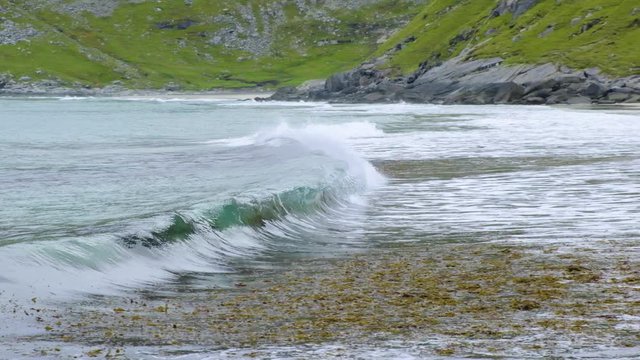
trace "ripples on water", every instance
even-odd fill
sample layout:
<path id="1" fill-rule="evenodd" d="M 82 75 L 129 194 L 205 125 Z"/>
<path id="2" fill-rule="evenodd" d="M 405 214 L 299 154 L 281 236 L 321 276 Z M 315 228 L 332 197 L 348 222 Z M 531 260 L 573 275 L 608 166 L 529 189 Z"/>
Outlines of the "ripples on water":
<path id="1" fill-rule="evenodd" d="M 261 253 L 281 257 L 297 253 L 339 252 L 400 242 L 513 240 L 518 241 L 588 241 L 592 239 L 624 239 L 638 235 L 640 181 L 640 115 L 635 108 L 581 108 L 384 105 L 269 104 L 216 101 L 139 101 L 80 99 L 76 101 L 4 99 L 2 103 L 0 142 L 0 256 L 4 257 L 2 276 L 18 290 L 28 284 L 68 286 L 70 291 L 109 292 L 114 286 L 141 286 L 185 272 L 226 272 L 228 257 L 253 257 Z M 310 195 L 290 196 L 295 189 L 309 189 Z M 83 280 L 66 282 L 70 272 Z M 51 277 L 41 276 L 43 270 L 50 271 Z"/>
<path id="2" fill-rule="evenodd" d="M 242 259 L 245 266 L 264 266 L 265 261 L 286 263 L 287 257 L 338 254 L 407 242 L 521 241 L 586 243 L 596 240 L 637 240 L 640 236 L 640 112 L 635 108 L 583 108 L 555 107 L 290 104 L 192 100 L 171 102 L 80 99 L 76 101 L 1 99 L 0 110 L 0 282 L 5 290 L 0 296 L 64 298 L 77 293 L 108 293 L 194 277 L 200 280 L 188 286 L 207 283 L 207 275 L 234 272 L 231 259 Z"/>

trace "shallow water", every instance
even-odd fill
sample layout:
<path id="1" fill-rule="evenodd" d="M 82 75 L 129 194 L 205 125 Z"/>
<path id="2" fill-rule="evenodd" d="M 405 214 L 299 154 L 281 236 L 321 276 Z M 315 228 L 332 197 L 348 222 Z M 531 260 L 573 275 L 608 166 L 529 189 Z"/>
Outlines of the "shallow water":
<path id="1" fill-rule="evenodd" d="M 205 287 L 244 267 L 285 266 L 290 258 L 339 256 L 373 247 L 395 246 L 403 242 L 462 242 L 473 241 L 564 242 L 587 243 L 599 240 L 640 241 L 640 111 L 635 108 L 590 108 L 505 106 L 351 105 L 240 102 L 223 100 L 24 99 L 0 98 L 0 299 L 4 304 L 38 298 L 49 303 L 76 301 L 88 296 L 151 288 L 182 289 Z M 15 324 L 7 326 L 4 336 L 26 330 Z"/>

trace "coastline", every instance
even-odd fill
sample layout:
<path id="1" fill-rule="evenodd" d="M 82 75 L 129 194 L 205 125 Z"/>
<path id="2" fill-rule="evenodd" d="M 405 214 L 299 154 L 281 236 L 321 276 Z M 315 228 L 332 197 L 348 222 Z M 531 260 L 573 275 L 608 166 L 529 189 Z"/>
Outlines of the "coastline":
<path id="1" fill-rule="evenodd" d="M 229 284 L 167 298 L 159 291 L 146 290 L 123 297 L 97 298 L 63 310 L 30 309 L 39 313 L 44 334 L 25 340 L 34 344 L 40 341 L 50 344 L 60 343 L 77 346 L 88 356 L 99 354 L 135 355 L 140 349 L 157 348 L 170 353 L 177 351 L 198 354 L 221 354 L 231 351 L 240 358 L 269 356 L 279 349 L 303 356 L 313 349 L 341 349 L 343 355 L 355 355 L 367 348 L 395 348 L 403 352 L 435 357 L 458 356 L 564 356 L 576 353 L 614 357 L 640 351 L 640 278 L 636 271 L 640 265 L 639 248 L 632 243 L 599 241 L 588 244 L 544 244 L 489 243 L 400 245 L 391 248 L 371 249 L 365 253 L 337 259 L 297 259 L 283 270 L 257 270 L 230 277 Z M 52 346 L 32 351 L 50 353 L 57 348 Z"/>
<path id="2" fill-rule="evenodd" d="M 424 63 L 413 73 L 397 77 L 388 69 L 380 69 L 376 60 L 365 63 L 352 70 L 332 75 L 326 81 L 314 80 L 297 87 L 280 88 L 270 99 L 295 101 L 304 100 L 316 100 L 340 103 L 392 103 L 403 102 L 412 103 L 480 105 L 489 104 L 538 105 L 586 105 L 590 104 L 611 105 L 621 103 L 640 103 L 640 75 L 621 77 L 611 77 L 596 68 L 582 69 L 572 69 L 555 63 L 533 64 L 507 64 L 503 58 L 469 59 L 464 53 L 454 58 L 433 64 Z"/>
<path id="3" fill-rule="evenodd" d="M 143 89 L 109 88 L 111 87 L 95 89 L 79 89 L 60 87 L 62 88 L 28 90 L 22 91 L 14 91 L 11 89 L 0 89 L 0 98 L 50 97 L 61 98 L 82 98 L 86 97 L 105 98 L 113 98 L 129 100 L 154 100 L 158 99 L 163 100 L 179 99 L 196 100 L 253 100 L 257 98 L 269 97 L 274 94 L 274 91 L 257 89 L 220 89 L 208 91 L 170 91 L 158 89 L 151 90 Z"/>

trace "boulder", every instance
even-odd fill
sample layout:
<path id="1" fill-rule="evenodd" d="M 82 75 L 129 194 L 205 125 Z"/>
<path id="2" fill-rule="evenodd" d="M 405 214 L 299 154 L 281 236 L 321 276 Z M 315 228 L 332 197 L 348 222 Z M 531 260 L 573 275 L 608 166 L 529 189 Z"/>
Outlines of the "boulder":
<path id="1" fill-rule="evenodd" d="M 592 82 L 594 81 L 590 82 L 589 82 L 587 86 L 579 93 L 582 95 L 593 99 L 597 99 L 600 98 L 606 94 L 607 88 L 602 84 L 598 82 Z"/>

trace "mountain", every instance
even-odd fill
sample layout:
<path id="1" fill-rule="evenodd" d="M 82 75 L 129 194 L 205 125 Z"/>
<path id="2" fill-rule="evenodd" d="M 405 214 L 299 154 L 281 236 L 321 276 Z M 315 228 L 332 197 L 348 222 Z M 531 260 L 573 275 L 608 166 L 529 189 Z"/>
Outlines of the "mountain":
<path id="1" fill-rule="evenodd" d="M 217 88 L 275 87 L 300 83 L 307 79 L 325 77 L 335 72 L 348 69 L 372 55 L 391 33 L 407 24 L 421 9 L 426 0 L 353 0 L 346 2 L 335 0 L 247 0 L 241 1 L 179 0 L 0 0 L 0 75 L 0 83 L 39 82 L 42 86 L 61 84 L 89 87 L 102 87 L 115 84 L 131 88 L 202 90 Z"/>
<path id="2" fill-rule="evenodd" d="M 286 88 L 278 92 L 273 98 L 283 100 L 307 99 L 352 102 L 392 102 L 396 101 L 450 103 L 508 103 L 531 104 L 640 102 L 640 3 L 635 0 L 431 0 L 412 21 L 382 44 L 371 59 L 355 69 L 330 77 L 324 85 L 305 90 Z"/>
<path id="3" fill-rule="evenodd" d="M 355 0 L 344 2 L 333 0 L 246 0 L 231 2 L 195 0 L 0 0 L 0 83 L 0 88 L 20 88 L 20 84 L 35 83 L 46 86 L 97 87 L 116 86 L 141 89 L 202 90 L 221 88 L 284 88 L 274 98 L 293 100 L 456 102 L 483 103 L 541 103 L 638 101 L 640 94 L 640 5 L 637 0 Z M 304 82 L 328 77 L 328 81 Z"/>

